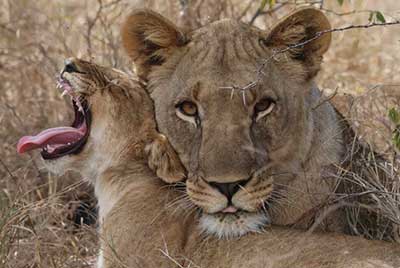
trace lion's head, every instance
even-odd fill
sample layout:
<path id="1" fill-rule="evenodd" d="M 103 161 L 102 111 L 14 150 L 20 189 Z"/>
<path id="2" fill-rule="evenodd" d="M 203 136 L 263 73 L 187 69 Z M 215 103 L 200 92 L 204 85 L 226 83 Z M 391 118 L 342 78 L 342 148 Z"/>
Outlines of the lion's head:
<path id="1" fill-rule="evenodd" d="M 20 139 L 17 150 L 21 153 L 35 149 L 41 149 L 41 155 L 46 165 L 51 171 L 61 174 L 68 170 L 74 170 L 80 172 L 83 176 L 92 181 L 108 167 L 117 165 L 124 161 L 128 164 L 138 164 L 149 165 L 156 173 L 166 181 L 182 179 L 184 175 L 180 161 L 164 136 L 157 133 L 154 117 L 153 104 L 142 84 L 135 78 L 115 69 L 101 66 L 81 59 L 72 58 L 65 61 L 65 65 L 57 82 L 57 88 L 61 89 L 62 94 L 71 97 L 75 117 L 71 127 L 58 127 L 45 130 L 34 136 L 26 136 Z"/>
<path id="2" fill-rule="evenodd" d="M 329 47 L 331 37 L 329 33 L 320 33 L 330 29 L 330 24 L 322 12 L 314 9 L 302 9 L 280 21 L 271 31 L 262 31 L 235 20 L 221 20 L 189 33 L 183 32 L 164 17 L 149 10 L 136 10 L 131 13 L 122 27 L 123 45 L 134 62 L 139 76 L 148 83 L 147 87 L 155 103 L 156 118 L 160 131 L 165 134 L 179 155 L 188 172 L 187 193 L 191 200 L 202 212 L 200 224 L 205 231 L 221 237 L 239 236 L 251 231 L 257 231 L 271 220 L 265 210 L 265 200 L 280 194 L 279 187 L 288 184 L 310 159 L 315 133 L 314 119 L 309 108 L 320 96 L 311 79 L 319 72 L 322 57 Z"/>

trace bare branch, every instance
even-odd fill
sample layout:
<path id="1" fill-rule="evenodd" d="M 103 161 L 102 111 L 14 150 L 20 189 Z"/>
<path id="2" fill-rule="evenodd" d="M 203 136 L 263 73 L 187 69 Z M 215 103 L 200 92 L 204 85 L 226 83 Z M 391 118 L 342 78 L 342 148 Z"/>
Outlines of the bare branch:
<path id="1" fill-rule="evenodd" d="M 356 29 L 366 29 L 376 27 L 389 26 L 400 25 L 400 20 L 396 20 L 391 22 L 379 23 L 373 22 L 373 23 L 357 25 L 351 25 L 339 28 L 335 28 L 327 30 L 317 32 L 312 38 L 306 40 L 299 43 L 288 46 L 282 49 L 273 50 L 273 52 L 271 56 L 264 60 L 257 70 L 257 75 L 256 80 L 249 83 L 240 89 L 242 90 L 246 88 L 247 89 L 251 88 L 260 81 L 261 77 L 263 73 L 263 70 L 269 61 L 274 58 L 278 55 L 300 47 L 304 46 L 328 33 L 341 32 Z"/>
<path id="2" fill-rule="evenodd" d="M 333 93 L 325 98 L 321 97 L 321 98 L 316 105 L 311 108 L 312 110 L 316 110 L 317 109 L 323 104 L 329 101 L 336 96 L 338 91 L 338 87 L 336 87 Z"/>
<path id="3" fill-rule="evenodd" d="M 237 18 L 237 20 L 241 20 L 246 14 L 249 10 L 254 2 L 250 0 L 246 7 L 244 9 L 241 13 Z"/>

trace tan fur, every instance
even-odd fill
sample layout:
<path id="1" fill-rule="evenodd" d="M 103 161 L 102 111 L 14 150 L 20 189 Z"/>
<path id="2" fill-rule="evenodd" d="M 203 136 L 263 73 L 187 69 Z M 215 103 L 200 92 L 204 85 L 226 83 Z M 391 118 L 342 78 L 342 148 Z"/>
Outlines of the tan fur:
<path id="1" fill-rule="evenodd" d="M 148 73 L 148 69 L 152 64 L 163 61 L 166 52 L 164 50 L 171 47 L 180 46 L 186 42 L 185 37 L 181 31 L 176 31 L 175 27 L 172 23 L 163 20 L 163 18 L 158 13 L 146 10 L 136 10 L 135 12 L 136 16 L 129 17 L 121 32 L 123 39 L 128 39 L 135 35 L 135 42 L 124 42 L 126 50 L 130 52 L 130 56 L 138 63 L 137 66 L 136 73 L 141 77 L 146 77 Z M 137 25 L 133 28 L 129 27 L 129 25 Z"/>
<path id="2" fill-rule="evenodd" d="M 89 103 L 92 119 L 89 138 L 80 154 L 69 155 L 58 159 L 45 161 L 48 168 L 61 174 L 67 170 L 75 170 L 81 173 L 83 177 L 93 183 L 99 206 L 100 237 L 101 251 L 98 267 L 118 267 L 119 263 L 131 262 L 141 267 L 157 267 L 160 260 L 156 258 L 146 258 L 146 254 L 153 256 L 159 255 L 158 247 L 164 244 L 164 239 L 173 242 L 166 244 L 169 248 L 180 248 L 184 235 L 181 231 L 185 222 L 178 214 L 173 213 L 176 208 L 169 206 L 167 202 L 175 199 L 178 194 L 172 190 L 166 192 L 168 187 L 156 177 L 152 170 L 166 181 L 170 180 L 177 181 L 183 179 L 185 171 L 165 137 L 156 132 L 152 102 L 143 86 L 137 79 L 129 77 L 122 72 L 77 59 L 70 59 L 79 72 L 63 74 L 78 95 Z M 145 257 L 147 266 L 139 265 Z M 143 211 L 141 215 L 133 212 Z M 162 208 L 154 211 L 153 207 Z M 175 239 L 169 239 L 171 235 Z"/>
<path id="3" fill-rule="evenodd" d="M 215 216 L 216 221 L 224 221 L 218 212 L 228 204 L 226 197 L 213 187 L 210 183 L 230 183 L 248 181 L 232 198 L 233 205 L 243 210 L 236 223 L 239 227 L 241 219 L 248 220 L 253 217 L 248 223 L 258 227 L 242 226 L 243 230 L 256 231 L 259 226 L 269 221 L 282 225 L 297 224 L 304 227 L 309 225 L 308 220 L 300 224 L 305 215 L 329 200 L 337 186 L 336 179 L 321 180 L 321 175 L 327 167 L 340 163 L 345 150 L 340 119 L 329 103 L 321 104 L 315 111 L 311 107 L 316 106 L 321 97 L 319 90 L 314 86 L 312 79 L 319 70 L 322 56 L 329 46 L 330 40 L 329 33 L 306 44 L 280 54 L 275 52 L 303 41 L 314 38 L 318 32 L 328 30 L 330 26 L 326 18 L 319 10 L 303 9 L 287 17 L 268 33 L 233 20 L 222 20 L 186 34 L 187 44 L 183 45 L 176 42 L 165 48 L 160 49 L 153 47 L 150 54 L 162 55 L 162 61 L 149 65 L 132 58 L 137 66 L 146 69 L 149 90 L 155 102 L 156 116 L 160 131 L 166 135 L 178 153 L 189 174 L 187 182 L 188 194 L 194 204 L 204 211 L 208 220 Z M 148 20 L 152 22 L 149 27 L 155 25 L 154 20 L 164 26 L 152 31 L 168 31 L 172 37 L 182 33 L 179 29 L 171 30 L 172 23 L 150 11 L 143 17 L 144 10 L 133 11 L 122 28 L 124 45 L 130 55 L 139 55 L 149 59 L 149 53 L 142 53 L 139 44 L 147 32 L 141 31 Z M 189 99 L 199 107 L 199 125 L 191 124 L 176 116 L 176 103 Z M 276 106 L 269 115 L 256 122 L 252 119 L 254 105 L 266 97 L 276 100 Z M 256 72 L 262 59 L 267 60 L 264 70 L 265 76 L 259 76 Z M 271 202 L 269 217 L 264 217 L 264 201 Z M 243 93 L 239 89 L 258 79 L 257 84 Z M 329 221 L 341 221 L 339 215 L 333 215 Z M 139 31 L 142 35 L 130 34 Z M 258 225 L 254 221 L 261 219 Z M 216 235 L 224 236 L 224 232 Z"/>
<path id="4" fill-rule="evenodd" d="M 355 231 L 351 229 L 365 219 L 351 218 L 357 222 L 349 224 L 349 216 L 355 209 L 342 209 L 347 200 L 341 194 L 366 191 L 358 182 L 348 185 L 349 175 L 359 174 L 364 181 L 373 177 L 373 172 L 365 171 L 364 167 L 371 164 L 364 161 L 354 161 L 374 153 L 352 143 L 354 136 L 346 122 L 314 84 L 313 79 L 319 70 L 323 55 L 328 49 L 331 38 L 329 31 L 330 25 L 324 14 L 318 10 L 308 8 L 298 10 L 285 18 L 267 33 L 234 20 L 222 20 L 185 34 L 168 20 L 153 12 L 144 10 L 133 11 L 126 21 L 122 29 L 124 47 L 142 73 L 155 104 L 156 119 L 160 131 L 168 138 L 188 171 L 187 193 L 191 203 L 201 210 L 200 225 L 206 233 L 228 238 L 259 231 L 267 223 L 305 228 L 318 225 L 320 229 L 363 234 L 364 228 Z M 256 120 L 255 106 L 266 98 L 276 103 L 271 113 Z M 183 117 L 179 109 L 179 104 L 188 101 L 196 105 L 198 113 L 191 118 Z M 148 46 L 144 40 L 153 36 L 146 33 L 147 27 L 158 33 L 158 42 L 169 46 Z M 237 190 L 230 199 L 216 185 L 228 184 Z M 223 210 L 230 205 L 240 210 L 236 213 L 226 214 Z M 368 196 L 367 205 L 371 201 L 376 203 L 376 196 Z M 158 55 L 160 60 L 152 62 L 152 55 Z M 339 177 L 345 173 L 347 177 L 344 181 Z M 261 63 L 265 65 L 260 73 L 259 69 Z M 379 228 L 379 222 L 370 229 Z M 147 50 L 143 54 L 143 45 Z"/>
<path id="5" fill-rule="evenodd" d="M 399 247 L 386 243 L 369 241 L 358 238 L 332 235 L 310 234 L 284 228 L 272 227 L 261 234 L 247 235 L 239 239 L 228 240 L 219 240 L 214 237 L 206 237 L 198 228 L 198 223 L 182 202 L 185 195 L 168 186 L 155 176 L 146 164 L 148 158 L 155 171 L 161 166 L 171 180 L 177 181 L 184 171 L 180 168 L 171 170 L 170 166 L 180 167 L 180 163 L 173 163 L 178 159 L 164 137 L 156 133 L 154 126 L 153 106 L 141 84 L 119 72 L 79 60 L 73 60 L 80 71 L 88 73 L 87 77 L 74 74 L 66 76 L 77 91 L 84 95 L 90 104 L 93 118 L 90 137 L 88 143 L 80 154 L 51 161 L 53 168 L 66 169 L 76 169 L 94 183 L 100 206 L 100 240 L 102 251 L 98 266 L 102 268 L 191 267 L 218 267 L 222 268 L 235 267 L 337 267 L 385 267 L 381 265 L 394 265 L 399 262 Z"/>
<path id="6" fill-rule="evenodd" d="M 239 239 L 228 240 L 217 240 L 213 238 L 198 240 L 189 240 L 187 249 L 191 254 L 188 261 L 182 264 L 183 267 L 196 267 L 239 268 L 245 267 L 252 268 L 286 268 L 290 267 L 303 268 L 367 268 L 400 267 L 400 249 L 399 245 L 376 241 L 365 240 L 361 238 L 330 234 L 312 234 L 275 226 L 262 234 L 249 234 Z"/>

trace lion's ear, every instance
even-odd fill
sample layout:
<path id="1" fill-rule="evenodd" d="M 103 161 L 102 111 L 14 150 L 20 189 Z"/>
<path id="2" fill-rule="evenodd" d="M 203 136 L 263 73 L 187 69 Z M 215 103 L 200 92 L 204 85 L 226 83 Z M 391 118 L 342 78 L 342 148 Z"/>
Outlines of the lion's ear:
<path id="1" fill-rule="evenodd" d="M 182 46 L 187 43 L 184 33 L 180 30 L 170 21 L 157 13 L 147 9 L 139 9 L 131 12 L 123 24 L 121 31 L 123 46 L 136 65 L 138 75 L 145 80 L 152 65 L 160 65 L 168 55 L 172 49 Z"/>
<path id="2" fill-rule="evenodd" d="M 329 31 L 331 28 L 330 24 L 326 16 L 319 10 L 311 8 L 305 8 L 296 11 L 280 21 L 270 32 L 265 42 L 266 46 L 273 48 L 277 51 L 294 46 L 286 53 L 294 60 L 298 61 L 305 67 L 306 79 L 312 78 L 319 72 L 323 54 L 328 50 L 331 40 L 331 33 L 325 31 Z M 303 42 L 306 44 L 297 46 L 297 44 L 301 44 Z M 307 40 L 312 40 L 308 42 Z"/>
<path id="3" fill-rule="evenodd" d="M 170 144 L 166 137 L 164 135 L 158 134 L 154 141 L 146 147 L 146 151 L 148 155 L 148 163 L 150 168 L 156 173 L 159 178 L 168 183 L 175 183 L 181 181 L 185 178 L 185 170 L 177 154 Z"/>

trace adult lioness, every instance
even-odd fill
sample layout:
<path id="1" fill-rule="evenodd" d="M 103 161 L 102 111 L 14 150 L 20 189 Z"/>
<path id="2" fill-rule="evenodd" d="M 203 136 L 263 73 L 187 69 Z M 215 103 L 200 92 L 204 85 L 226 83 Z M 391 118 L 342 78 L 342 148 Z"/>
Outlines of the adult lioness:
<path id="1" fill-rule="evenodd" d="M 221 20 L 189 33 L 183 32 L 162 16 L 149 10 L 135 10 L 127 19 L 122 29 L 123 44 L 134 62 L 140 77 L 148 83 L 147 87 L 155 103 L 156 118 L 160 131 L 166 135 L 178 153 L 189 174 L 187 181 L 187 193 L 191 200 L 201 211 L 200 224 L 204 231 L 222 237 L 232 237 L 259 230 L 269 222 L 281 225 L 295 225 L 306 228 L 318 221 L 324 229 L 345 231 L 347 218 L 336 203 L 339 180 L 335 171 L 349 167 L 348 157 L 350 134 L 345 123 L 329 102 L 324 100 L 313 79 L 319 70 L 323 54 L 327 51 L 331 39 L 329 22 L 321 11 L 308 8 L 299 10 L 285 18 L 269 31 L 263 31 L 234 20 Z"/>
<path id="2" fill-rule="evenodd" d="M 309 234 L 288 229 L 275 228 L 263 234 L 249 235 L 237 240 L 219 240 L 213 237 L 205 238 L 190 213 L 186 219 L 182 215 L 187 212 L 175 205 L 183 196 L 161 182 L 147 166 L 147 157 L 150 164 L 164 180 L 175 181 L 181 179 L 183 171 L 178 160 L 164 138 L 155 132 L 154 127 L 153 105 L 141 85 L 134 79 L 128 78 L 123 73 L 80 60 L 69 60 L 66 65 L 61 87 L 73 97 L 76 118 L 72 128 L 65 127 L 46 130 L 35 137 L 25 137 L 18 143 L 18 150 L 22 152 L 36 148 L 46 148 L 41 154 L 50 168 L 59 172 L 69 169 L 76 169 L 94 184 L 99 201 L 101 225 L 100 229 L 103 254 L 99 259 L 98 267 L 114 268 L 119 267 L 189 267 L 195 264 L 199 267 L 286 267 L 296 265 L 296 267 L 347 267 L 380 267 L 384 264 L 393 265 L 398 262 L 399 250 L 395 245 L 363 240 L 359 238 L 327 235 Z M 368 258 L 364 257 L 368 249 Z M 84 137 L 85 141 L 78 141 Z"/>
<path id="3" fill-rule="evenodd" d="M 185 174 L 178 158 L 165 138 L 156 132 L 152 101 L 143 87 L 135 78 L 131 78 L 122 72 L 77 59 L 68 59 L 59 81 L 59 86 L 65 94 L 71 96 L 76 118 L 71 127 L 62 127 L 47 129 L 35 136 L 26 136 L 20 139 L 17 148 L 20 153 L 35 149 L 42 149 L 41 153 L 46 165 L 50 170 L 60 174 L 68 170 L 75 170 L 94 185 L 99 207 L 101 246 L 103 253 L 100 257 L 98 267 L 119 267 L 119 262 L 135 264 L 139 267 L 158 267 L 162 261 L 158 249 L 165 245 L 173 252 L 172 248 L 181 248 L 184 220 L 174 207 L 167 205 L 176 198 L 177 193 L 166 189 L 165 183 L 158 179 L 149 166 L 161 177 L 167 180 L 181 180 Z M 172 245 L 163 241 L 171 241 Z"/>

